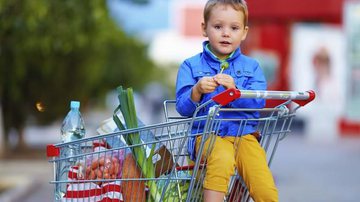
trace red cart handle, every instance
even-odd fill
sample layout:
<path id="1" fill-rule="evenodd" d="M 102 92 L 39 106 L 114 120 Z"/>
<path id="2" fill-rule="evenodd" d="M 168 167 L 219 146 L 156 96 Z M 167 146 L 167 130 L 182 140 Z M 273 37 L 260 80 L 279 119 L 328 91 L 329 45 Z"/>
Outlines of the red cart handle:
<path id="1" fill-rule="evenodd" d="M 47 157 L 58 157 L 60 154 L 60 148 L 55 146 L 56 145 L 50 144 L 46 146 L 48 147 L 46 149 L 47 153 Z"/>
<path id="2" fill-rule="evenodd" d="M 311 90 L 309 91 L 304 92 L 294 91 L 274 91 L 252 90 L 244 90 L 232 89 L 228 89 L 216 95 L 212 98 L 213 101 L 223 106 L 239 98 L 256 98 L 276 100 L 291 100 L 301 106 L 304 106 L 309 103 L 313 100 L 315 99 L 315 92 Z"/>

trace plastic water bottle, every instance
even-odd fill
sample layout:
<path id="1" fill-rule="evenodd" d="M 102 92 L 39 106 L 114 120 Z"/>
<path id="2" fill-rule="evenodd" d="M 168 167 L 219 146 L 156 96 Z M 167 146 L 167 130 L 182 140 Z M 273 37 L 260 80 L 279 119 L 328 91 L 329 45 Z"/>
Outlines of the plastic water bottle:
<path id="1" fill-rule="evenodd" d="M 63 182 L 68 180 L 69 169 L 77 163 L 81 159 L 74 156 L 81 154 L 81 149 L 80 144 L 70 143 L 70 144 L 62 146 L 60 150 L 60 158 L 67 158 L 60 161 L 58 165 L 60 171 L 58 174 L 57 179 L 59 182 L 57 183 L 56 200 L 63 198 L 66 192 L 67 182 Z M 71 101 L 70 106 L 70 110 L 64 119 L 61 128 L 61 140 L 63 143 L 67 143 L 83 138 L 85 135 L 85 128 L 84 121 L 79 110 L 80 106 L 80 102 L 76 101 Z"/>
<path id="2" fill-rule="evenodd" d="M 85 127 L 83 119 L 79 110 L 80 106 L 80 102 L 76 101 L 71 101 L 70 106 L 70 110 L 64 120 L 62 124 L 61 131 L 61 138 L 62 142 L 69 142 L 83 138 L 85 135 Z"/>

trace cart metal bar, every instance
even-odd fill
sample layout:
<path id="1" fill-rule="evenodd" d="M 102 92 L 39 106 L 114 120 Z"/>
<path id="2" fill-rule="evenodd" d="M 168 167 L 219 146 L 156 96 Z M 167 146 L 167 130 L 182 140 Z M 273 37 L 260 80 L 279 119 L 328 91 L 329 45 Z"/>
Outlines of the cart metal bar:
<path id="1" fill-rule="evenodd" d="M 257 98 L 275 100 L 291 100 L 300 105 L 301 106 L 303 106 L 315 99 L 315 92 L 311 90 L 303 92 L 299 91 L 275 91 L 253 90 L 246 90 L 232 89 L 228 89 L 220 93 L 212 98 L 215 102 L 223 106 L 239 98 Z"/>

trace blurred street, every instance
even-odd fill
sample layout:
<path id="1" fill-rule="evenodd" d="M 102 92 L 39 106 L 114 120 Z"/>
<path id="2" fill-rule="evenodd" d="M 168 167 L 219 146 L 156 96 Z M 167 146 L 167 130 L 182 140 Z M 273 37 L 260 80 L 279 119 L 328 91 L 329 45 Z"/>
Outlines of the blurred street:
<path id="1" fill-rule="evenodd" d="M 318 202 L 352 202 L 359 201 L 360 195 L 360 174 L 358 170 L 360 167 L 360 138 L 345 138 L 330 142 L 311 142 L 307 140 L 299 135 L 292 135 L 283 140 L 277 152 L 271 168 L 272 168 L 279 191 L 280 197 L 280 201 L 289 202 L 287 201 L 296 202 L 309 201 Z"/>
<path id="2" fill-rule="evenodd" d="M 304 201 L 309 202 L 333 202 L 352 202 L 359 201 L 360 195 L 360 190 L 359 186 L 360 174 L 358 170 L 360 167 L 360 138 L 345 138 L 330 142 L 310 142 L 302 135 L 293 134 L 284 139 L 281 143 L 274 160 L 271 166 L 279 189 L 280 201 L 285 202 L 300 202 Z M 0 171 L 1 181 L 14 183 L 18 183 L 16 188 L 2 194 L 0 194 L 0 201 L 5 202 L 26 202 L 49 201 L 53 201 L 53 187 L 48 183 L 52 178 L 52 166 L 43 157 L 38 159 L 20 160 L 0 160 Z"/>
<path id="3" fill-rule="evenodd" d="M 0 184 L 6 185 L 10 188 L 0 193 L 0 202 L 28 202 L 49 201 L 53 201 L 53 189 L 49 182 L 52 178 L 53 172 L 52 165 L 45 160 L 46 154 L 44 150 L 44 159 L 11 160 L 0 160 L 0 175 L 1 177 Z"/>

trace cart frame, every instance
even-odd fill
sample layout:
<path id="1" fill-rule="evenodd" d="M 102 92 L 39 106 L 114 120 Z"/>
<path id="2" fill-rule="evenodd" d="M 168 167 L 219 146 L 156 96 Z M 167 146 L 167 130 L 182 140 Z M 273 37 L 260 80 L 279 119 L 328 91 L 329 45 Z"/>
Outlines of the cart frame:
<path id="1" fill-rule="evenodd" d="M 54 164 L 54 180 L 49 183 L 55 184 L 55 200 L 65 200 L 61 197 L 69 198 L 67 192 L 59 196 L 58 191 L 65 186 L 69 190 L 69 185 L 90 183 L 98 186 L 109 183 L 116 182 L 120 184 L 134 183 L 143 183 L 147 185 L 146 198 L 150 201 L 199 201 L 202 197 L 202 180 L 205 176 L 206 164 L 199 157 L 193 163 L 189 162 L 186 147 L 189 138 L 202 135 L 202 143 L 199 148 L 199 154 L 203 151 L 204 143 L 210 135 L 216 133 L 222 122 L 235 121 L 245 125 L 252 121 L 258 122 L 258 130 L 261 134 L 260 144 L 266 152 L 269 167 L 270 166 L 279 143 L 291 132 L 290 128 L 296 110 L 314 100 L 316 94 L 312 91 L 301 92 L 289 91 L 260 91 L 229 89 L 211 98 L 212 99 L 197 107 L 193 117 L 170 116 L 170 106 L 176 103 L 172 100 L 165 101 L 164 106 L 166 122 L 132 129 L 127 129 L 112 133 L 80 139 L 72 142 L 48 145 L 47 150 L 47 156 L 53 158 L 48 161 Z M 72 168 L 80 163 L 85 167 L 95 159 L 101 157 L 114 157 L 115 152 L 117 158 L 124 160 L 126 155 L 131 153 L 131 149 L 136 147 L 144 148 L 147 152 L 147 158 L 154 163 L 156 173 L 151 177 L 146 178 L 142 175 L 131 178 L 124 178 L 126 168 L 124 167 L 117 177 L 109 179 L 102 178 L 92 179 L 80 179 L 76 178 L 65 181 L 60 181 L 60 176 L 68 173 L 71 167 L 67 170 L 59 169 L 72 162 Z M 254 98 L 284 100 L 283 103 L 273 108 L 253 109 L 231 109 L 222 107 L 239 98 Z M 231 179 L 225 201 L 250 201 L 250 196 L 239 175 L 236 173 Z M 219 119 L 216 114 L 234 111 L 257 111 L 267 115 L 256 119 L 251 120 L 229 119 Z M 144 137 L 141 144 L 129 145 L 124 144 L 109 148 L 107 143 L 117 141 L 122 136 L 130 135 L 139 134 Z M 72 157 L 62 155 L 63 150 L 72 146 L 82 149 Z M 192 134 L 193 125 L 204 121 L 204 130 L 197 134 Z M 197 116 L 198 112 L 211 103 L 215 104 L 206 116 Z M 103 201 L 103 193 L 87 201 Z M 159 151 L 163 147 L 169 156 L 164 153 L 158 153 L 154 156 L 154 150 Z M 293 102 L 298 105 L 292 109 L 288 109 L 288 105 Z M 102 146 L 104 150 L 94 150 L 94 146 Z M 73 200 L 83 195 L 69 197 Z M 122 201 L 124 198 L 112 195 Z M 109 197 L 109 193 L 105 193 L 105 197 Z M 123 152 L 120 156 L 119 151 Z M 132 193 L 138 195 L 141 193 Z"/>

